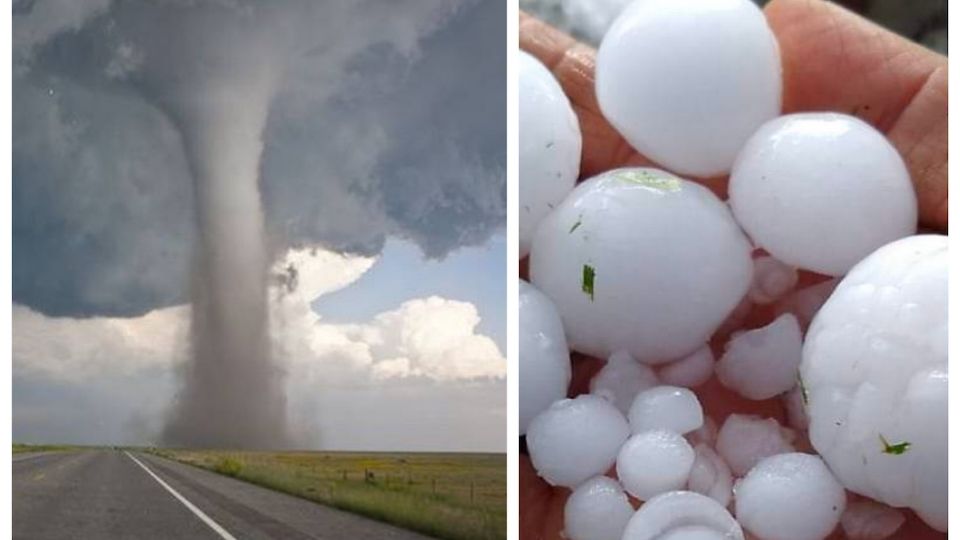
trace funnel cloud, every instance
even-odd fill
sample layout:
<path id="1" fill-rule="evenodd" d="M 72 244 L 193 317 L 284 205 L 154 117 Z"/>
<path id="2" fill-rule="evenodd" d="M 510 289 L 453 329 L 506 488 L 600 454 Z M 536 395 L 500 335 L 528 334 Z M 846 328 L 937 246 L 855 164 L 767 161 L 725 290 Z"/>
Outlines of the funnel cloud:
<path id="1" fill-rule="evenodd" d="M 159 430 L 160 443 L 196 447 L 275 448 L 297 446 L 300 428 L 290 428 L 287 373 L 291 364 L 271 322 L 275 262 L 292 249 L 315 248 L 374 258 L 391 236 L 413 242 L 428 258 L 441 259 L 464 246 L 481 245 L 502 228 L 505 216 L 503 6 L 469 0 L 361 0 L 354 2 L 207 0 L 97 0 L 83 3 L 15 0 L 14 7 L 14 302 L 49 321 L 144 317 L 159 310 L 190 304 L 185 361 L 175 363 L 179 387 Z"/>

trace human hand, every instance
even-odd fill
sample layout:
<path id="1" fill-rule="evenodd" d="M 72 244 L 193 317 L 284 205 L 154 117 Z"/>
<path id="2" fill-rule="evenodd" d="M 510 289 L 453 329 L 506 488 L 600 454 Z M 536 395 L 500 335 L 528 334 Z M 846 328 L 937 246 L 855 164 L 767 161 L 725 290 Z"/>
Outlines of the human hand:
<path id="1" fill-rule="evenodd" d="M 947 59 L 888 31 L 838 6 L 817 0 L 773 0 L 764 10 L 780 44 L 784 79 L 783 112 L 836 111 L 856 115 L 883 131 L 903 156 L 918 194 L 920 225 L 944 233 L 947 228 Z M 657 166 L 630 146 L 601 115 L 594 91 L 595 50 L 523 12 L 520 17 L 520 47 L 540 59 L 552 71 L 570 99 L 580 123 L 583 145 L 580 175 L 582 179 L 619 166 Z M 520 538 L 558 540 L 563 527 L 563 507 L 570 490 L 551 487 L 538 477 L 527 456 L 520 455 Z M 748 412 L 785 420 L 781 400 L 748 401 L 722 387 L 715 378 L 696 390 L 704 406 L 720 425 L 730 412 Z M 573 353 L 573 376 L 569 396 L 586 393 L 589 380 L 604 362 Z M 908 512 L 908 519 L 892 539 L 924 540 L 945 537 Z M 774 317 L 772 306 L 761 306 L 749 313 L 743 326 L 756 327 L 768 323 Z M 727 178 L 695 179 L 725 198 Z M 802 272 L 799 287 L 822 281 L 824 277 Z M 716 354 L 721 352 L 727 335 L 716 335 L 711 344 Z M 844 538 L 839 528 L 831 538 Z M 520 269 L 525 274 L 525 260 Z"/>

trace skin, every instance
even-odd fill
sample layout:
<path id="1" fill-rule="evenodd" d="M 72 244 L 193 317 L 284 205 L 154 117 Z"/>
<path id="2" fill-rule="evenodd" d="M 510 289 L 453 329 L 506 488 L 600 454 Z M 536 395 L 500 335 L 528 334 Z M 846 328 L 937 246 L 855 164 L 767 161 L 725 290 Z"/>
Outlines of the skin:
<path id="1" fill-rule="evenodd" d="M 947 58 L 921 47 L 838 6 L 818 0 L 774 0 L 765 7 L 765 14 L 780 43 L 784 81 L 783 112 L 836 111 L 857 115 L 884 132 L 905 159 L 918 194 L 920 226 L 931 232 L 947 232 Z M 621 166 L 657 166 L 629 146 L 601 115 L 594 92 L 595 50 L 530 15 L 520 12 L 520 46 L 551 69 L 571 101 L 580 123 L 583 139 L 581 179 Z M 570 490 L 551 487 L 536 475 L 527 455 L 520 454 L 520 526 L 522 539 L 560 540 L 564 506 Z M 785 422 L 785 411 L 779 399 L 752 402 L 735 395 L 712 380 L 696 390 L 706 410 L 720 425 L 731 412 L 762 414 Z M 570 397 L 587 392 L 588 379 L 602 367 L 602 361 L 574 353 Z M 897 540 L 924 540 L 946 538 L 909 512 L 907 521 L 891 538 Z M 740 327 L 753 328 L 768 324 L 775 316 L 772 306 L 759 306 L 749 313 Z M 727 178 L 696 179 L 725 199 Z M 729 333 L 721 330 L 710 343 L 718 359 Z M 802 273 L 798 288 L 827 279 L 810 273 Z M 526 277 L 526 260 L 521 261 L 521 277 Z M 839 528 L 830 538 L 845 538 Z"/>

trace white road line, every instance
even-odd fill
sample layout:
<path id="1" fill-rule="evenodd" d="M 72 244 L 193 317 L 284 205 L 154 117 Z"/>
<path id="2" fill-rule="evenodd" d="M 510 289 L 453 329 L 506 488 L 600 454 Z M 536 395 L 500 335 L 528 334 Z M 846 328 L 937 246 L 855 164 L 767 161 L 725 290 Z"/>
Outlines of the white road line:
<path id="1" fill-rule="evenodd" d="M 211 518 L 165 482 L 154 473 L 146 466 L 128 452 L 124 451 L 125 454 L 144 470 L 163 487 L 192 512 L 202 521 L 217 533 L 222 538 L 226 540 L 238 540 Z"/>

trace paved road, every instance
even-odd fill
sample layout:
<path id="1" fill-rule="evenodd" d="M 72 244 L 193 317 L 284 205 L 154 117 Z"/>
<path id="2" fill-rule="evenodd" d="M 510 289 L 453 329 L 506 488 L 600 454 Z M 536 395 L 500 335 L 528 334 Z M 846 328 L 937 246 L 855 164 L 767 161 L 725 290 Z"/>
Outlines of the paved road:
<path id="1" fill-rule="evenodd" d="M 404 530 L 154 456 L 109 449 L 15 456 L 13 464 L 13 531 L 15 539 L 32 540 L 192 539 L 209 540 L 277 539 L 290 540 L 326 539 L 387 540 L 423 540 L 427 537 Z"/>

